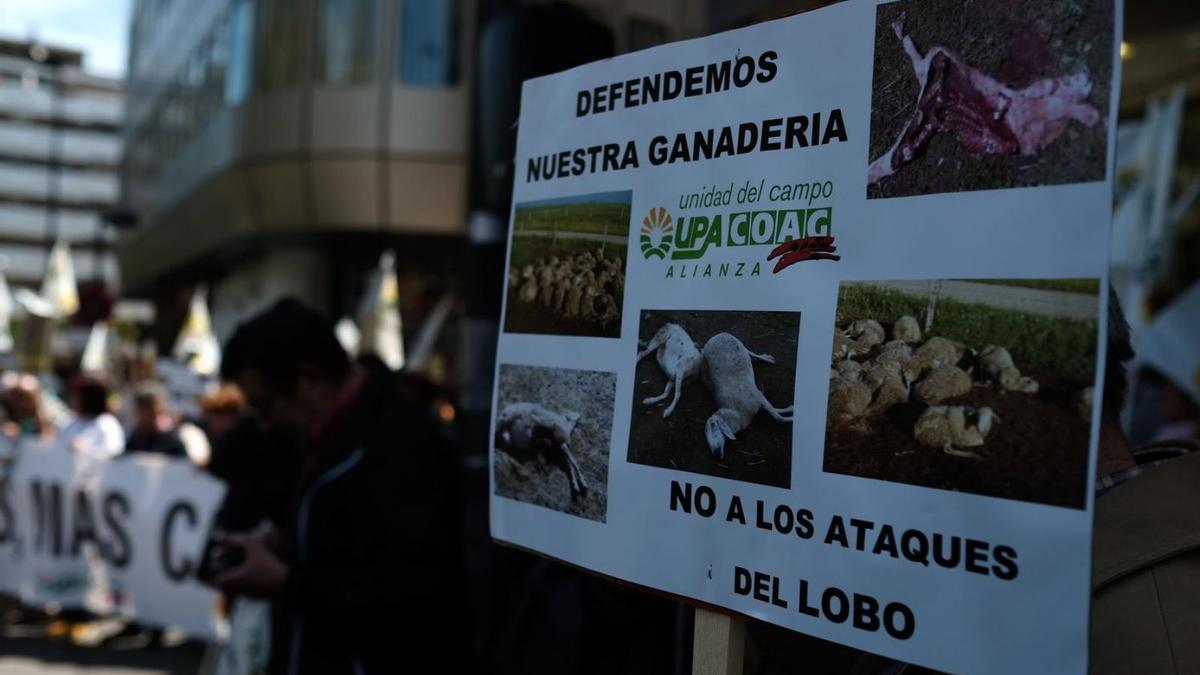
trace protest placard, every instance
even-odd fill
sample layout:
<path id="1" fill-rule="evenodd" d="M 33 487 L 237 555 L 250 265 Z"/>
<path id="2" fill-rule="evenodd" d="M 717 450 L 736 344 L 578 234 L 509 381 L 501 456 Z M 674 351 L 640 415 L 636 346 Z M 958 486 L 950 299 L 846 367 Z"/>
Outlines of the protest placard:
<path id="1" fill-rule="evenodd" d="M 934 0 L 860 0 L 701 39 L 646 50 L 525 82 L 522 92 L 502 332 L 499 338 L 493 423 L 491 529 L 494 538 L 608 575 L 894 658 L 952 672 L 1081 672 L 1086 670 L 1093 490 L 1104 357 L 1109 222 L 1119 63 L 1120 0 L 1019 2 L 1023 23 L 1009 21 L 1014 6 Z"/>
<path id="2" fill-rule="evenodd" d="M 213 517 L 225 491 L 222 483 L 195 469 L 189 462 L 149 456 L 97 461 L 52 444 L 28 442 L 17 449 L 13 471 L 0 490 L 0 590 L 11 592 L 30 605 L 88 609 L 102 615 L 119 615 L 149 625 L 172 626 L 200 639 L 218 637 L 217 594 L 195 578 Z"/>

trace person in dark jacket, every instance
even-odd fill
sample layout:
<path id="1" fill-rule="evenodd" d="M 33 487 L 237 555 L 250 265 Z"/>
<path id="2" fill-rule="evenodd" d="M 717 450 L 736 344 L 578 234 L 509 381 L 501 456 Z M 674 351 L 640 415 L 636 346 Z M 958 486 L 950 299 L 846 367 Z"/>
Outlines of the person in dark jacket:
<path id="1" fill-rule="evenodd" d="M 267 429 L 260 418 L 247 410 L 244 398 L 236 386 L 226 385 L 201 399 L 200 406 L 212 448 L 211 458 L 206 469 L 225 482 L 228 489 L 216 516 L 216 524 L 222 531 L 240 531 L 253 530 L 265 521 L 277 528 L 283 527 L 287 519 L 286 513 L 299 469 L 298 454 L 298 434 L 292 429 Z"/>
<path id="2" fill-rule="evenodd" d="M 231 571 L 217 575 L 212 583 L 226 592 L 269 598 L 273 605 L 271 672 L 338 674 L 394 672 L 417 653 L 438 654 L 439 661 L 466 650 L 450 645 L 462 631 L 454 628 L 454 618 L 464 612 L 455 600 L 462 584 L 453 459 L 431 418 L 401 396 L 393 373 L 383 368 L 352 363 L 334 336 L 332 323 L 295 300 L 284 300 L 239 327 L 225 348 L 222 375 L 238 383 L 249 403 L 272 428 L 303 428 L 307 436 L 290 517 L 275 547 L 268 537 L 236 535 L 227 540 L 244 552 L 244 560 Z"/>
<path id="3" fill-rule="evenodd" d="M 126 438 L 126 453 L 144 452 L 161 454 L 165 456 L 187 458 L 186 450 L 177 430 L 177 424 L 167 408 L 165 391 L 158 384 L 147 384 L 138 389 L 134 394 L 133 417 L 133 425 Z"/>

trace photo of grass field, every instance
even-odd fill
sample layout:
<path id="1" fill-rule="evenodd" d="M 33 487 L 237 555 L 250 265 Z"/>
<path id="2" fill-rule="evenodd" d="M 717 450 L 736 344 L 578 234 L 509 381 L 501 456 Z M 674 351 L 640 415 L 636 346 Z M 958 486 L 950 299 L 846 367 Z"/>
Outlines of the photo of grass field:
<path id="1" fill-rule="evenodd" d="M 1060 280 L 941 280 L 845 282 L 841 285 L 832 347 L 829 401 L 823 466 L 828 472 L 1073 508 L 1085 507 L 1089 434 L 1097 349 L 1098 280 L 1094 279 Z"/>
<path id="2" fill-rule="evenodd" d="M 632 191 L 621 191 L 584 195 L 518 204 L 515 209 L 512 231 L 512 245 L 507 281 L 507 300 L 504 328 L 506 332 L 619 338 L 624 297 L 625 270 Z"/>

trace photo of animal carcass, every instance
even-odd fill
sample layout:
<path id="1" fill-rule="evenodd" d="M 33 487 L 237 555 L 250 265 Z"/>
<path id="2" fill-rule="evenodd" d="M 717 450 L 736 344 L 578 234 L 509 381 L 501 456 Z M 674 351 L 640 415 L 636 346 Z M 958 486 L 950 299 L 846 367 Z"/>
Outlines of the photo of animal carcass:
<path id="1" fill-rule="evenodd" d="M 619 337 L 624 298 L 625 270 L 632 192 L 624 191 L 584 195 L 518 204 L 514 212 L 511 252 L 508 269 L 504 328 L 505 332 L 606 337 Z"/>
<path id="2" fill-rule="evenodd" d="M 902 0 L 877 6 L 868 175 L 868 198 L 904 196 L 971 190 L 1098 181 L 1105 178 L 1108 112 L 1112 78 L 1114 0 L 1013 0 L 1005 2 L 974 2 L 970 0 Z"/>
<path id="3" fill-rule="evenodd" d="M 793 395 L 800 314 L 788 312 L 757 312 L 650 310 L 641 312 L 628 457 L 632 463 L 668 468 L 780 487 L 790 487 Z"/>
<path id="4" fill-rule="evenodd" d="M 1089 439 L 1097 345 L 1098 281 L 1094 279 L 1054 280 L 962 280 L 842 282 L 839 292 L 836 326 L 833 333 L 824 458 L 824 471 L 1011 499 L 1078 508 L 1085 506 Z"/>
<path id="5" fill-rule="evenodd" d="M 499 392 L 494 412 L 493 463 L 496 495 L 604 522 L 607 508 L 607 479 L 615 397 L 616 374 L 608 372 L 501 364 Z"/>

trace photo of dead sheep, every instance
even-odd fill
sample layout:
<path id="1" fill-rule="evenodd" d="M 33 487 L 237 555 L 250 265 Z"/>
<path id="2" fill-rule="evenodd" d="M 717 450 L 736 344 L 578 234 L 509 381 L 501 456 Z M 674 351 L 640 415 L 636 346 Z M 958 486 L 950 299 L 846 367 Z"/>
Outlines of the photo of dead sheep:
<path id="1" fill-rule="evenodd" d="M 607 505 L 607 480 L 615 398 L 616 374 L 608 372 L 501 364 L 498 400 L 495 408 L 494 461 L 495 490 L 498 495 L 601 522 L 605 522 Z"/>
<path id="2" fill-rule="evenodd" d="M 584 195 L 518 204 L 514 213 L 511 254 L 507 280 L 507 301 L 504 328 L 506 332 L 605 337 L 619 337 L 624 297 L 625 270 L 632 191 Z"/>
<path id="3" fill-rule="evenodd" d="M 1098 281 L 1094 279 L 1064 280 L 950 280 L 841 283 L 833 340 L 823 469 L 828 472 L 1073 508 L 1084 508 L 1098 324 Z"/>
<path id="4" fill-rule="evenodd" d="M 1114 0 L 1012 0 L 1005 2 L 975 2 L 971 0 L 902 0 L 877 6 L 867 195 L 871 198 L 905 196 L 958 191 L 1098 181 L 1105 177 L 1108 112 L 1112 77 Z"/>
<path id="5" fill-rule="evenodd" d="M 661 467 L 785 488 L 790 486 L 793 395 L 800 313 L 782 312 L 648 310 L 641 312 L 628 457 L 632 463 Z"/>

